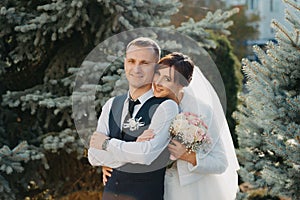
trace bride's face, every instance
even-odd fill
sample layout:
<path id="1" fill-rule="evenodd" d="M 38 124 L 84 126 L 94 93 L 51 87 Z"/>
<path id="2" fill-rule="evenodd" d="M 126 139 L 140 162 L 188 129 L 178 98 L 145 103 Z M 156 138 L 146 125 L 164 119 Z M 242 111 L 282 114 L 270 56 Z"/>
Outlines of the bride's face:
<path id="1" fill-rule="evenodd" d="M 183 86 L 182 86 L 178 83 L 174 81 L 174 68 L 172 67 L 166 67 L 160 69 L 155 72 L 153 80 L 153 86 L 154 96 L 157 97 L 161 98 L 162 97 L 166 97 L 174 100 L 177 101 L 177 96 L 179 93 L 181 89 L 182 91 Z"/>

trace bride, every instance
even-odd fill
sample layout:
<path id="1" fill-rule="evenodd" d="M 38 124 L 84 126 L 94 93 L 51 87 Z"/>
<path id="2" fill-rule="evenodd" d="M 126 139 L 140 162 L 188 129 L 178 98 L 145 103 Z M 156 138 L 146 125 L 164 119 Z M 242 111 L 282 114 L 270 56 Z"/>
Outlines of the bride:
<path id="1" fill-rule="evenodd" d="M 167 168 L 165 176 L 164 200 L 179 200 L 183 199 L 192 200 L 234 200 L 238 189 L 238 178 L 237 171 L 239 167 L 230 133 L 226 119 L 218 97 L 211 85 L 197 67 L 196 68 L 190 58 L 180 53 L 175 52 L 163 57 L 159 62 L 157 66 L 153 81 L 153 89 L 155 97 L 166 97 L 172 99 L 178 103 L 181 112 L 189 112 L 206 117 L 205 121 L 208 127 L 208 133 L 212 139 L 212 145 L 211 150 L 205 153 L 195 152 L 188 153 L 184 145 L 173 139 L 168 146 L 170 154 L 177 159 L 171 166 Z M 137 142 L 141 142 L 151 140 L 155 136 L 151 130 L 146 130 L 142 135 L 138 137 Z M 105 183 L 112 169 L 103 166 L 103 180 Z"/>

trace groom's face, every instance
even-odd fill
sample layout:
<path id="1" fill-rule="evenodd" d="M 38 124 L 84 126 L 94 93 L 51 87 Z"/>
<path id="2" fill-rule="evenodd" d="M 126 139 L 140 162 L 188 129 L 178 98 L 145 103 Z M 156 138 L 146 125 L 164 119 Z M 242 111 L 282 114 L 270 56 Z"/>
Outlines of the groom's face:
<path id="1" fill-rule="evenodd" d="M 149 85 L 151 85 L 154 73 L 155 65 L 157 63 L 158 59 L 153 48 L 151 47 L 141 47 L 132 45 L 127 49 L 125 58 L 124 65 L 126 76 L 130 86 L 132 89 L 136 89 Z"/>

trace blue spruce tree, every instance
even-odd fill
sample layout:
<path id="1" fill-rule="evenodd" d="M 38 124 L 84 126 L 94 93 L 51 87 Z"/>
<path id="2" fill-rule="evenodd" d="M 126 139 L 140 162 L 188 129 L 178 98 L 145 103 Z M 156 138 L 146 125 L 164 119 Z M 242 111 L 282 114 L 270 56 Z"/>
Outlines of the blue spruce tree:
<path id="1" fill-rule="evenodd" d="M 300 195 L 300 94 L 300 4 L 290 0 L 284 0 L 287 7 L 286 12 L 286 19 L 291 25 L 291 29 L 283 26 L 274 19 L 271 25 L 275 32 L 276 43 L 272 42 L 268 42 L 264 50 L 257 46 L 254 46 L 254 51 L 259 58 L 259 62 L 243 59 L 243 69 L 248 80 L 246 84 L 247 92 L 241 93 L 240 98 L 242 104 L 234 115 L 239 124 L 236 128 L 239 142 L 239 161 L 242 166 L 240 172 L 243 181 L 251 183 L 256 188 L 260 187 L 267 188 L 269 195 L 278 195 L 290 197 L 294 199 L 298 199 Z"/>

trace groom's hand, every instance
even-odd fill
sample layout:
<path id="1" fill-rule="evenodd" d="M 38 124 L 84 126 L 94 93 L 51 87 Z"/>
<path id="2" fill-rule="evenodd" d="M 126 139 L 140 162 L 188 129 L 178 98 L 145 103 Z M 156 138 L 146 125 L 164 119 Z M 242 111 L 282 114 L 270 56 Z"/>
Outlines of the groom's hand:
<path id="1" fill-rule="evenodd" d="M 105 139 L 110 138 L 108 137 L 104 134 L 98 132 L 94 132 L 91 137 L 90 142 L 90 147 L 96 148 L 97 149 L 102 150 L 102 145 Z"/>

